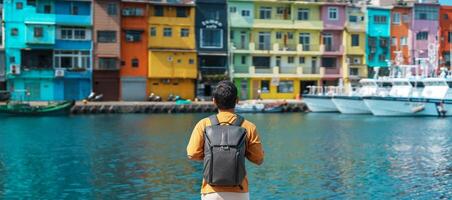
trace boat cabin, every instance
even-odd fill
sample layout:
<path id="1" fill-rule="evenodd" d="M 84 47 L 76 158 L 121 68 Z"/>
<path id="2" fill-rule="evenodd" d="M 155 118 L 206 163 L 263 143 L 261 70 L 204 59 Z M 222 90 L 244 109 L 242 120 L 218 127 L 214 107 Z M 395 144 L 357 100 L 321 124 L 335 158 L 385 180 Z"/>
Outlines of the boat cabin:
<path id="1" fill-rule="evenodd" d="M 422 97 L 426 98 L 443 99 L 446 97 L 449 91 L 449 86 L 445 79 L 443 78 L 427 78 L 423 80 L 424 88 L 422 92 Z"/>
<path id="2" fill-rule="evenodd" d="M 377 80 L 373 79 L 363 79 L 359 81 L 361 86 L 358 91 L 358 95 L 361 96 L 371 96 L 376 95 L 379 87 L 378 82 Z"/>
<path id="3" fill-rule="evenodd" d="M 399 78 L 392 80 L 392 87 L 389 93 L 389 96 L 394 97 L 410 97 L 412 93 L 413 89 L 413 87 L 411 84 L 409 79 Z"/>

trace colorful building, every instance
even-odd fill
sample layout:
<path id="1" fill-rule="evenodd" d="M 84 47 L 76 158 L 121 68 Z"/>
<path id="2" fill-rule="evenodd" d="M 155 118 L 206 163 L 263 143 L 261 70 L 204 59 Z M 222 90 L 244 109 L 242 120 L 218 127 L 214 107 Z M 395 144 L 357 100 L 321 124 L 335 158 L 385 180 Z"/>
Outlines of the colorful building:
<path id="1" fill-rule="evenodd" d="M 366 46 L 365 42 L 366 38 L 366 21 L 365 12 L 363 12 L 363 7 L 355 6 L 346 6 L 346 20 L 344 32 L 344 36 L 342 42 L 345 47 L 344 61 L 342 65 L 342 73 L 349 76 L 344 76 L 344 85 L 351 85 L 355 86 L 361 78 L 367 78 L 367 68 L 365 56 L 366 56 Z"/>
<path id="2" fill-rule="evenodd" d="M 70 99 L 81 99 L 87 96 L 91 88 L 91 38 L 90 26 L 92 25 L 91 6 L 91 1 L 9 1 L 4 3 L 6 37 L 5 44 L 7 80 L 8 89 L 13 92 L 13 99 L 44 101 Z"/>
<path id="3" fill-rule="evenodd" d="M 318 3 L 280 1 L 246 1 L 228 0 L 229 16 L 232 60 L 230 68 L 235 83 L 239 89 L 241 98 L 288 99 L 296 98 L 301 93 L 310 85 L 321 84 L 321 80 L 325 73 L 325 68 L 321 66 L 321 33 L 324 27 L 320 10 L 322 4 Z"/>
<path id="4" fill-rule="evenodd" d="M 441 6 L 439 19 L 440 23 L 440 50 L 439 48 L 440 54 L 439 52 L 440 60 L 440 67 L 447 67 L 447 69 L 451 70 L 452 38 L 452 6 Z"/>
<path id="5" fill-rule="evenodd" d="M 149 46 L 148 61 L 148 79 L 149 91 L 165 99 L 171 95 L 178 96 L 185 99 L 194 99 L 195 95 L 195 84 L 198 73 L 197 66 L 197 58 L 195 36 L 195 5 L 193 1 L 163 1 L 156 3 L 151 2 L 149 9 L 149 19 L 148 24 L 149 28 L 148 48 Z"/>
<path id="6" fill-rule="evenodd" d="M 411 29 L 413 16 L 412 18 L 412 6 L 404 5 L 395 5 L 391 11 L 391 47 L 390 51 L 391 57 L 391 61 L 397 65 L 402 64 L 413 64 L 411 54 L 413 49 L 412 44 L 413 37 Z"/>
<path id="7" fill-rule="evenodd" d="M 197 85 L 197 96 L 202 98 L 211 97 L 213 89 L 217 82 L 221 80 L 228 79 L 228 31 L 227 8 L 226 0 L 196 0 L 196 41 L 198 57 L 198 65 L 199 75 Z"/>
<path id="8" fill-rule="evenodd" d="M 0 90 L 6 90 L 6 79 L 5 60 L 4 41 L 4 25 L 2 22 L 0 29 Z M 1 2 L 0 5 L 0 18 L 2 21 L 4 20 L 3 15 L 3 2 Z"/>
<path id="9" fill-rule="evenodd" d="M 120 71 L 121 85 L 121 99 L 127 101 L 143 101 L 149 93 L 147 87 L 148 63 L 148 20 L 149 16 L 148 4 L 142 1 L 129 0 L 125 1 L 122 1 L 121 8 L 122 19 L 121 20 L 121 67 Z"/>
<path id="10" fill-rule="evenodd" d="M 367 9 L 366 44 L 366 62 L 368 66 L 368 73 L 372 78 L 378 68 L 379 75 L 389 75 L 389 71 L 388 68 L 390 64 L 390 30 L 391 12 L 390 8 L 382 7 L 372 7 L 368 6 Z"/>
<path id="11" fill-rule="evenodd" d="M 325 73 L 322 78 L 323 82 L 323 85 L 338 85 L 338 80 L 342 78 L 348 79 L 348 74 L 343 72 L 342 66 L 347 69 L 347 65 L 343 65 L 344 59 L 343 60 L 344 51 L 343 38 L 343 34 L 345 26 L 346 16 L 345 10 L 346 4 L 340 3 L 324 3 L 321 7 L 321 19 L 323 22 L 323 29 L 321 33 L 321 44 L 320 48 L 321 54 L 321 67 L 325 67 Z"/>
<path id="12" fill-rule="evenodd" d="M 414 19 L 412 23 L 413 42 L 411 55 L 413 56 L 413 62 L 419 64 L 425 64 L 430 69 L 424 69 L 427 71 L 437 69 L 438 65 L 439 55 L 438 57 L 439 40 L 438 35 L 439 37 L 439 4 L 425 3 L 415 3 L 413 9 L 413 15 Z"/>
<path id="13" fill-rule="evenodd" d="M 120 78 L 119 76 L 121 48 L 120 49 L 121 39 L 120 34 L 121 29 L 120 25 L 121 25 L 120 1 L 116 0 L 95 0 L 93 5 L 94 15 L 93 39 L 94 43 L 94 49 L 93 62 L 94 66 L 93 79 L 93 91 L 98 94 L 103 94 L 103 100 L 119 100 L 120 94 L 119 95 L 120 87 Z"/>

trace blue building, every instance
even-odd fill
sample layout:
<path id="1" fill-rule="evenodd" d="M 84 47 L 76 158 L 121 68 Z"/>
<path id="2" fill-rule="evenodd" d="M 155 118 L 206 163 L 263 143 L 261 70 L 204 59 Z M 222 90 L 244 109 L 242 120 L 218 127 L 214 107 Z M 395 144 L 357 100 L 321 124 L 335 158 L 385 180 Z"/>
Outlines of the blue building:
<path id="1" fill-rule="evenodd" d="M 391 12 L 390 8 L 376 7 L 367 7 L 367 17 L 366 38 L 367 42 L 366 49 L 366 55 L 367 65 L 370 67 L 368 71 L 370 77 L 375 73 L 374 69 L 377 67 L 380 68 L 380 74 L 388 74 L 388 69 L 390 57 L 390 22 Z"/>
<path id="2" fill-rule="evenodd" d="M 92 14 L 91 1 L 40 0 L 13 0 L 5 2 L 4 6 L 5 14 L 5 29 L 6 39 L 5 43 L 7 84 L 8 90 L 13 91 L 13 99 L 22 100 L 44 101 L 81 99 L 89 95 L 91 88 L 92 66 L 91 68 L 92 46 L 91 30 L 92 22 Z"/>
<path id="3" fill-rule="evenodd" d="M 228 30 L 227 7 L 226 0 L 196 0 L 196 20 L 195 24 L 196 28 L 196 42 L 198 53 L 199 78 L 197 84 L 197 96 L 204 97 L 210 97 L 212 92 L 213 88 L 219 80 L 223 80 L 228 78 Z"/>

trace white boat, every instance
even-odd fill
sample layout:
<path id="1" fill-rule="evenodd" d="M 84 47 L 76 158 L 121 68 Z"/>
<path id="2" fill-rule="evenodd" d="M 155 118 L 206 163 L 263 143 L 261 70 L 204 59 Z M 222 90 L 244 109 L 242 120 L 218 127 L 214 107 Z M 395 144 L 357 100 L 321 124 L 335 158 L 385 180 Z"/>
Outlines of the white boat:
<path id="1" fill-rule="evenodd" d="M 377 80 L 373 79 L 362 79 L 360 82 L 361 87 L 356 91 L 352 91 L 345 95 L 338 95 L 334 96 L 332 100 L 335 105 L 340 112 L 344 114 L 372 114 L 371 112 L 363 100 L 363 97 L 368 96 L 376 95 L 378 90 L 378 84 Z"/>
<path id="2" fill-rule="evenodd" d="M 309 89 L 309 93 L 303 95 L 303 103 L 304 101 L 311 112 L 337 112 L 339 111 L 334 103 L 333 104 L 332 98 L 336 93 L 336 87 L 332 86 L 325 86 L 326 90 L 325 92 L 324 87 L 320 86 L 310 86 Z"/>
<path id="3" fill-rule="evenodd" d="M 390 91 L 388 96 L 376 96 L 364 97 L 364 101 L 368 107 L 371 111 L 373 115 L 378 116 L 438 116 L 437 108 L 434 102 L 429 102 L 428 99 L 431 96 L 429 92 L 436 89 L 427 84 L 421 92 L 416 88 L 413 88 L 412 84 L 411 84 L 409 79 L 393 79 L 393 85 Z"/>

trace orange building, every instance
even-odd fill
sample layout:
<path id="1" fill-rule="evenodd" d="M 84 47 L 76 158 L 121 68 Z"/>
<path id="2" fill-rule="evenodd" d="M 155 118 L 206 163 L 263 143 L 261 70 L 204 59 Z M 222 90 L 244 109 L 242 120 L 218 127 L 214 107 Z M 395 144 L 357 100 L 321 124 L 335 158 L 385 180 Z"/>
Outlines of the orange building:
<path id="1" fill-rule="evenodd" d="M 451 68 L 451 64 L 452 42 L 452 6 L 441 6 L 440 11 L 440 47 L 439 51 L 440 59 L 440 67 L 446 67 L 449 69 Z"/>
<path id="2" fill-rule="evenodd" d="M 410 54 L 412 43 L 411 45 L 412 38 L 410 30 L 412 19 L 412 7 L 396 5 L 391 11 L 391 48 L 390 52 L 391 56 L 391 60 L 395 63 L 406 64 L 410 64 L 412 60 Z M 401 57 L 397 59 L 397 52 L 401 52 Z"/>
<path id="3" fill-rule="evenodd" d="M 120 72 L 121 80 L 121 96 L 122 100 L 131 101 L 140 101 L 145 100 L 148 93 L 146 84 L 148 68 L 148 20 L 148 4 L 142 2 L 129 0 L 131 1 L 122 1 L 121 8 L 122 21 L 121 22 L 121 68 Z"/>

